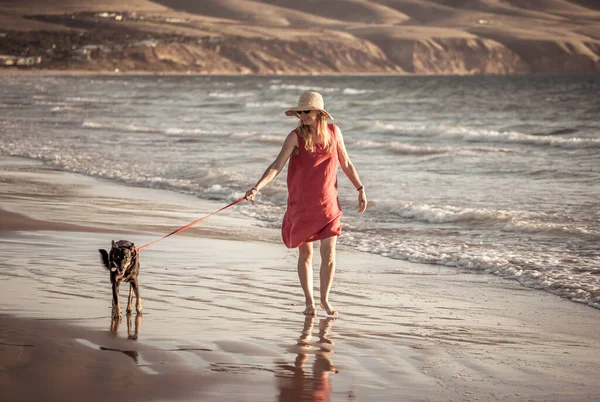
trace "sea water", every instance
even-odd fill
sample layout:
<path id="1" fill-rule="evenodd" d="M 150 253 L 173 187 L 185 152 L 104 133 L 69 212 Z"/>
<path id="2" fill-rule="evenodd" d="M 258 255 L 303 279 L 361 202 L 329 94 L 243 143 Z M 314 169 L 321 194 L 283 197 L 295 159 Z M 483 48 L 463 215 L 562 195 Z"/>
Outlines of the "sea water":
<path id="1" fill-rule="evenodd" d="M 430 77 L 341 77 L 73 76 L 55 76 L 3 76 L 0 82 L 0 154 L 41 160 L 51 168 L 80 173 L 135 186 L 161 188 L 228 203 L 244 195 L 276 157 L 287 134 L 297 125 L 297 118 L 284 116 L 284 109 L 295 105 L 301 92 L 311 89 L 323 94 L 326 107 L 342 131 L 347 150 L 367 190 L 369 207 L 365 215 L 357 215 L 357 193 L 340 169 L 338 176 L 344 224 L 340 244 L 387 257 L 499 275 L 600 309 L 600 76 Z M 236 205 L 235 212 L 256 218 L 256 229 L 279 227 L 285 209 L 287 192 L 284 172 L 262 191 L 256 203 Z"/>

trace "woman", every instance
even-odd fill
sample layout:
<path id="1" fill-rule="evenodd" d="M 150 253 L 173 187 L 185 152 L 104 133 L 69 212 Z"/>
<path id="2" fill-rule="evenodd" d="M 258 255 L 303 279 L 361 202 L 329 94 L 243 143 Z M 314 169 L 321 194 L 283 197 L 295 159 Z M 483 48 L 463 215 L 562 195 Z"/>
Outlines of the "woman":
<path id="1" fill-rule="evenodd" d="M 282 238 L 288 248 L 299 248 L 298 274 L 305 297 L 306 307 L 303 314 L 317 315 L 313 296 L 313 273 L 312 269 L 313 241 L 320 240 L 321 265 L 320 270 L 320 306 L 330 315 L 338 314 L 329 301 L 329 295 L 335 270 L 335 250 L 337 237 L 341 234 L 341 218 L 342 214 L 337 193 L 337 175 L 338 164 L 358 191 L 359 215 L 366 211 L 367 201 L 365 189 L 346 151 L 341 131 L 335 124 L 327 124 L 327 119 L 333 119 L 325 109 L 322 96 L 318 92 L 308 91 L 300 96 L 297 106 L 286 111 L 285 115 L 298 117 L 300 120 L 297 128 L 288 135 L 277 158 L 266 170 L 254 187 L 248 191 L 245 196 L 248 200 L 253 201 L 259 191 L 278 175 L 290 158 L 287 181 L 288 189 L 288 199 L 287 208 L 282 225 Z"/>

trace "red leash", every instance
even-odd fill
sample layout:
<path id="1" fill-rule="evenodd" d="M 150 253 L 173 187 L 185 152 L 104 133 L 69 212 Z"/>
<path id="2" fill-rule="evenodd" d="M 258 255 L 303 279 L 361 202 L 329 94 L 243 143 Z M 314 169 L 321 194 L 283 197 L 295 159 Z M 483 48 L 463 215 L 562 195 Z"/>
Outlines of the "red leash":
<path id="1" fill-rule="evenodd" d="M 243 201 L 247 198 L 243 197 L 239 199 L 220 209 L 207 215 L 192 222 L 154 241 L 135 249 L 138 252 L 154 244 L 155 243 L 168 237 L 183 231 L 208 218 L 211 216 Z"/>

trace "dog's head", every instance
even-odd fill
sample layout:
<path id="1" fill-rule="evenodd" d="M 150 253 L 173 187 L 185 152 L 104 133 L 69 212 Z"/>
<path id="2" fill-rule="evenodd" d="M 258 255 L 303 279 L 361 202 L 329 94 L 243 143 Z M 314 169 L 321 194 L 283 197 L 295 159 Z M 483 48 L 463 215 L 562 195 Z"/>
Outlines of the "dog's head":
<path id="1" fill-rule="evenodd" d="M 133 242 L 125 240 L 116 241 L 112 241 L 112 246 L 108 256 L 108 264 L 107 268 L 112 272 L 116 272 L 117 277 L 122 277 L 125 273 L 127 271 L 134 266 L 137 260 L 137 250 Z"/>

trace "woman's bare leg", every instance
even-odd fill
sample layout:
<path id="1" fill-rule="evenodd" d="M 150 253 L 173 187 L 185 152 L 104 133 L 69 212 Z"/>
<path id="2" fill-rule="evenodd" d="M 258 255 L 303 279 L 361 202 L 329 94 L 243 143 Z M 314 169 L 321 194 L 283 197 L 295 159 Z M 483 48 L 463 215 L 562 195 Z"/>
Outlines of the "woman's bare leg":
<path id="1" fill-rule="evenodd" d="M 301 286 L 305 296 L 305 301 L 306 307 L 303 314 L 310 315 L 316 315 L 316 311 L 314 303 L 313 292 L 313 273 L 312 264 L 313 246 L 311 242 L 305 243 L 299 246 L 298 271 L 298 276 L 300 280 Z"/>
<path id="2" fill-rule="evenodd" d="M 331 305 L 329 301 L 329 294 L 333 281 L 335 270 L 335 264 L 336 244 L 337 236 L 333 236 L 329 238 L 321 240 L 320 252 L 321 256 L 320 277 L 320 304 L 321 308 L 325 309 L 328 315 L 334 315 L 338 313 Z"/>

